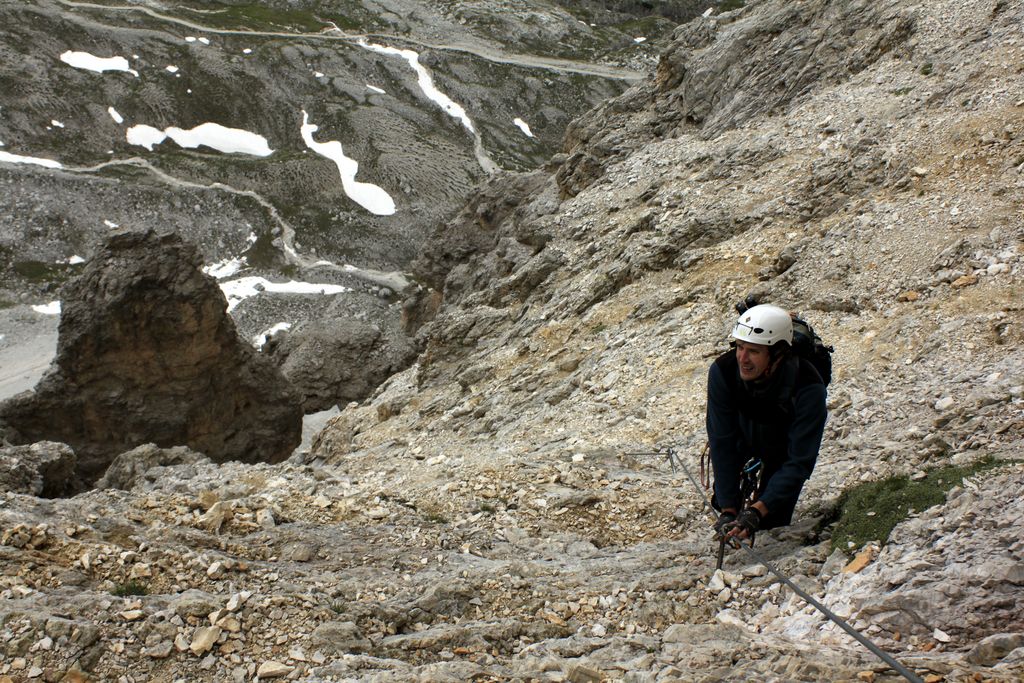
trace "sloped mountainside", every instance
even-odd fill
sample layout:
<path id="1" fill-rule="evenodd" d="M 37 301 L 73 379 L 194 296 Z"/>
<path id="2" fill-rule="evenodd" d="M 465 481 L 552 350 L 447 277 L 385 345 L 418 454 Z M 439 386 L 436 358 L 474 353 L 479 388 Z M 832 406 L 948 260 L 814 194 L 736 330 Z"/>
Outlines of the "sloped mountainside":
<path id="1" fill-rule="evenodd" d="M 654 75 L 571 124 L 562 151 L 539 171 L 494 177 L 428 244 L 413 266 L 425 289 L 405 309 L 424 349 L 412 367 L 393 376 L 367 400 L 351 404 L 321 432 L 307 459 L 275 465 L 214 464 L 193 453 L 141 453 L 120 464 L 114 486 L 63 500 L 8 493 L 0 506 L 4 674 L 59 679 L 251 680 L 287 676 L 297 680 L 782 681 L 893 681 L 900 677 L 738 551 L 717 574 L 708 520 L 696 487 L 654 450 L 672 445 L 695 474 L 702 441 L 707 366 L 725 347 L 734 304 L 750 293 L 800 312 L 836 350 L 823 452 L 790 527 L 758 536 L 760 552 L 926 681 L 1015 681 L 1024 676 L 1022 442 L 1024 399 L 1021 314 L 1024 307 L 1024 1 L 846 2 L 765 0 L 679 26 Z M 956 483 L 942 504 L 911 513 L 884 542 L 831 550 L 829 514 L 843 490 L 862 482 L 986 458 L 1000 464 Z"/>

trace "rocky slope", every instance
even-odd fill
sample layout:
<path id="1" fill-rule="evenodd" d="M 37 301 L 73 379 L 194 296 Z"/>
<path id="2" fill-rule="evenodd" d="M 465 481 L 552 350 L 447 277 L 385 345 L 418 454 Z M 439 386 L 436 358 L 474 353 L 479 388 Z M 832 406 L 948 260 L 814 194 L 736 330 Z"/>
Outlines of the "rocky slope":
<path id="1" fill-rule="evenodd" d="M 884 664 L 825 622 L 744 555 L 732 552 L 718 575 L 699 493 L 653 449 L 673 443 L 693 470 L 701 446 L 706 365 L 723 347 L 733 303 L 752 291 L 804 314 L 837 350 L 825 442 L 793 527 L 763 535 L 759 549 L 773 562 L 927 681 L 1017 680 L 1024 675 L 1020 604 L 1024 503 L 1020 499 L 1024 387 L 1020 354 L 1024 188 L 1024 2 L 809 2 L 760 2 L 678 28 L 653 78 L 573 124 L 563 154 L 535 173 L 497 179 L 439 234 L 415 268 L 432 287 L 410 311 L 425 349 L 414 366 L 392 377 L 370 399 L 350 405 L 322 433 L 308 456 L 280 465 L 221 464 L 167 456 L 115 488 L 55 501 L 12 492 L 2 500 L 5 674 L 19 678 L 247 680 L 287 676 L 299 680 L 897 680 Z M 850 484 L 988 456 L 1007 464 L 959 483 L 943 505 L 913 512 L 865 569 L 843 572 L 850 555 L 829 550 L 828 510 Z"/>

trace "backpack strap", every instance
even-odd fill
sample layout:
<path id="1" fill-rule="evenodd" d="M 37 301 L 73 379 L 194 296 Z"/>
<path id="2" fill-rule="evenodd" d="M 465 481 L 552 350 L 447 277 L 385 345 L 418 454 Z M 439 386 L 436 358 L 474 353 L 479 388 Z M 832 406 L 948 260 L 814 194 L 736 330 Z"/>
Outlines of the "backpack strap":
<path id="1" fill-rule="evenodd" d="M 793 394 L 800 388 L 813 384 L 826 384 L 819 371 L 813 363 L 805 358 L 799 356 L 799 368 Z"/>
<path id="2" fill-rule="evenodd" d="M 775 404 L 777 411 L 765 411 L 763 403 L 750 396 L 739 377 L 738 361 L 734 349 L 730 349 L 716 358 L 714 362 L 719 368 L 728 386 L 737 408 L 742 413 L 755 421 L 772 421 L 780 417 L 779 412 L 787 418 L 791 418 L 795 410 L 796 396 L 800 389 L 811 384 L 825 384 L 812 362 L 802 357 L 794 355 L 797 364 L 786 363 L 780 370 L 790 375 L 782 379 L 782 384 L 776 397 Z"/>

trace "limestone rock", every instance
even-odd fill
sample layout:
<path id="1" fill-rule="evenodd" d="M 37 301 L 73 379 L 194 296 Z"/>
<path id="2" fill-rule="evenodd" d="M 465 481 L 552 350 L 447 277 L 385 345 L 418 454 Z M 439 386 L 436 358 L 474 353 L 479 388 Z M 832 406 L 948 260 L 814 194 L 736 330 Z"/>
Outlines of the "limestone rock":
<path id="1" fill-rule="evenodd" d="M 269 660 L 260 664 L 257 673 L 257 678 L 261 680 L 268 679 L 278 678 L 286 676 L 294 670 L 294 667 L 289 666 L 273 660 Z"/>
<path id="2" fill-rule="evenodd" d="M 189 649 L 196 655 L 200 655 L 210 651 L 216 643 L 221 634 L 222 630 L 219 626 L 198 627 L 193 634 Z"/>
<path id="3" fill-rule="evenodd" d="M 428 240 L 412 267 L 417 276 L 436 291 L 446 287 L 445 281 L 455 266 L 464 263 L 477 254 L 485 254 L 493 249 L 502 233 L 497 229 L 507 223 L 521 223 L 523 216 L 517 213 L 517 209 L 524 204 L 524 200 L 539 191 L 546 181 L 546 173 L 523 174 L 500 173 L 488 180 L 471 199 L 458 215 L 446 224 L 438 226 L 432 238 Z"/>
<path id="4" fill-rule="evenodd" d="M 45 497 L 54 497 L 68 494 L 75 490 L 75 474 L 76 457 L 71 448 L 65 444 L 46 441 L 41 441 L 30 445 L 0 447 L 0 491 L 5 491 Z"/>
<path id="5" fill-rule="evenodd" d="M 310 636 L 312 645 L 327 652 L 342 653 L 367 652 L 371 646 L 370 642 L 353 622 L 327 622 L 317 627 Z"/>
<path id="6" fill-rule="evenodd" d="M 116 455 L 147 442 L 164 447 L 186 445 L 216 461 L 276 462 L 288 457 L 301 440 L 301 411 L 296 396 L 275 368 L 239 337 L 226 310 L 226 300 L 213 278 L 202 273 L 199 251 L 176 235 L 148 231 L 114 233 L 97 251 L 80 276 L 70 281 L 63 291 L 57 355 L 53 366 L 34 391 L 21 394 L 0 405 L 0 415 L 20 443 L 49 439 L 67 442 L 78 454 L 78 473 L 90 482 L 99 476 Z"/>
<path id="7" fill-rule="evenodd" d="M 182 593 L 171 602 L 170 608 L 176 614 L 183 617 L 205 617 L 218 607 L 218 599 L 210 594 L 198 590 L 192 589 Z"/>
<path id="8" fill-rule="evenodd" d="M 992 666 L 1015 649 L 1024 647 L 1024 633 L 999 633 L 988 636 L 974 646 L 966 657 L 970 662 L 982 666 Z"/>
<path id="9" fill-rule="evenodd" d="M 912 35 L 914 26 L 912 15 L 891 2 L 851 5 L 833 13 L 826 0 L 817 0 L 800 6 L 777 4 L 760 5 L 753 11 L 724 20 L 717 18 L 698 19 L 677 29 L 674 42 L 661 57 L 656 77 L 659 91 L 684 118 L 702 125 L 704 135 L 720 133 L 758 115 L 769 113 L 785 106 L 812 84 L 832 81 L 864 69 L 887 54 L 896 50 Z M 846 39 L 835 36 L 837 26 L 858 36 L 856 49 L 847 49 Z M 810 39 L 828 47 L 803 56 L 802 47 Z M 727 29 L 731 40 L 714 40 L 715 34 Z M 716 92 L 716 97 L 705 97 L 708 92 Z M 760 97 L 744 96 L 757 91 Z"/>
<path id="10" fill-rule="evenodd" d="M 95 488 L 113 488 L 129 490 L 144 480 L 153 480 L 159 477 L 160 472 L 150 472 L 155 468 L 209 462 L 208 458 L 183 446 L 164 449 L 151 443 L 145 444 L 117 456 L 110 465 L 104 475 L 96 483 Z"/>

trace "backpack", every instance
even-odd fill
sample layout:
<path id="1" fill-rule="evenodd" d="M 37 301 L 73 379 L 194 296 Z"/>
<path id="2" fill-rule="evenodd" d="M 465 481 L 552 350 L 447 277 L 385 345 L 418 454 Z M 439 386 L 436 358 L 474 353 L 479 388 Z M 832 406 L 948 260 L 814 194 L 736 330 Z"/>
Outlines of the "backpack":
<path id="1" fill-rule="evenodd" d="M 793 343 L 792 347 L 795 354 L 809 361 L 818 373 L 823 383 L 828 387 L 832 376 L 832 364 L 831 355 L 834 351 L 834 347 L 830 345 L 825 345 L 820 337 L 806 321 L 794 315 L 793 320 Z"/>
<path id="2" fill-rule="evenodd" d="M 791 314 L 793 330 L 793 350 L 796 355 L 809 361 L 816 371 L 826 387 L 830 384 L 832 373 L 832 366 L 831 355 L 834 351 L 834 347 L 830 345 L 826 346 L 820 337 L 806 321 L 796 316 Z M 743 301 L 736 304 L 735 309 L 740 316 L 748 309 L 761 303 L 755 295 L 748 295 Z"/>

